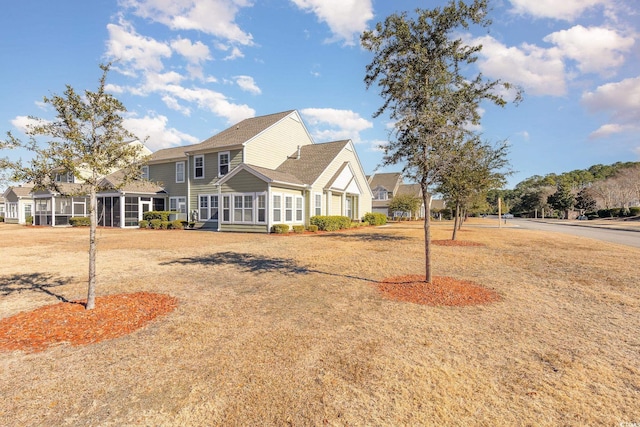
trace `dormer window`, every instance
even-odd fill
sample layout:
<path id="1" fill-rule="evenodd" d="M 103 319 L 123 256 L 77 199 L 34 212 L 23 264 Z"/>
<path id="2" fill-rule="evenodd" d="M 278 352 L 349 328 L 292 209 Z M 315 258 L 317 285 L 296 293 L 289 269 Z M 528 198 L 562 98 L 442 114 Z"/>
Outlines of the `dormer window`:
<path id="1" fill-rule="evenodd" d="M 379 186 L 380 187 L 376 187 L 373 191 L 374 200 L 388 200 L 388 194 L 387 190 L 383 187 Z"/>
<path id="2" fill-rule="evenodd" d="M 230 165 L 230 152 L 222 152 L 218 153 L 218 176 L 222 176 L 226 175 L 229 171 Z"/>

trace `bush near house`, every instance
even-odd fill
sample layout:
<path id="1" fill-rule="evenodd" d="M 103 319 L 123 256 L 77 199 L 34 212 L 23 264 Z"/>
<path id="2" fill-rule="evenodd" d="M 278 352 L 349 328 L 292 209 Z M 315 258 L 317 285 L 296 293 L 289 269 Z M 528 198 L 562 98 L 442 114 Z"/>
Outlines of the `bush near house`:
<path id="1" fill-rule="evenodd" d="M 0 216 L 0 222 L 4 222 L 4 216 Z"/>
<path id="2" fill-rule="evenodd" d="M 344 216 L 314 216 L 310 218 L 310 225 L 316 225 L 320 231 L 334 231 L 342 229 L 346 229 L 350 228 L 351 224 L 351 218 Z"/>
<path id="3" fill-rule="evenodd" d="M 379 213 L 366 213 L 363 218 L 363 221 L 368 223 L 368 224 L 376 226 L 381 225 L 383 225 L 387 223 L 387 217 L 385 214 Z"/>
<path id="4" fill-rule="evenodd" d="M 309 225 L 307 228 L 308 231 L 310 232 L 314 232 L 314 233 L 318 231 L 318 226 L 316 225 Z"/>
<path id="5" fill-rule="evenodd" d="M 69 224 L 74 227 L 79 227 L 90 226 L 90 218 L 88 217 L 71 217 L 69 220 Z"/>
<path id="6" fill-rule="evenodd" d="M 630 216 L 636 216 L 640 215 L 640 207 L 631 207 L 630 206 L 629 211 Z"/>
<path id="7" fill-rule="evenodd" d="M 272 227 L 272 232 L 276 233 L 277 234 L 283 234 L 288 233 L 289 229 L 289 225 L 285 224 L 274 224 Z"/>
<path id="8" fill-rule="evenodd" d="M 294 225 L 292 228 L 294 233 L 303 233 L 305 230 L 305 226 L 303 225 Z"/>
<path id="9" fill-rule="evenodd" d="M 176 212 L 168 211 L 148 211 L 143 214 L 143 219 L 149 221 L 156 219 L 158 219 L 162 221 L 168 221 L 170 215 L 175 213 Z"/>
<path id="10" fill-rule="evenodd" d="M 140 228 L 144 229 L 149 228 L 149 221 L 145 220 L 140 220 L 139 223 L 139 228 Z"/>
<path id="11" fill-rule="evenodd" d="M 33 225 L 33 216 L 30 215 L 25 217 L 25 224 L 28 225 Z"/>
<path id="12" fill-rule="evenodd" d="M 184 229 L 184 225 L 182 220 L 174 220 L 169 223 L 169 228 L 171 229 L 182 230 Z"/>

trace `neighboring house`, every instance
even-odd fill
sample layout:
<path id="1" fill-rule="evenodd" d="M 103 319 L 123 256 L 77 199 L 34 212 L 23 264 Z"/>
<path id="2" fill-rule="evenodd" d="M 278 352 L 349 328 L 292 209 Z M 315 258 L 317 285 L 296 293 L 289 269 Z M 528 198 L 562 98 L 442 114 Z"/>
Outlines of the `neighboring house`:
<path id="1" fill-rule="evenodd" d="M 401 184 L 398 188 L 396 194 L 398 196 L 409 196 L 417 198 L 422 200 L 422 192 L 420 184 Z M 417 218 L 425 218 L 425 206 L 423 200 L 416 212 L 399 212 L 401 213 L 393 212 L 393 217 L 403 216 L 416 219 Z M 431 203 L 432 208 L 434 200 L 432 198 Z"/>
<path id="2" fill-rule="evenodd" d="M 21 186 L 14 186 L 8 187 L 2 195 L 5 201 L 5 222 L 9 223 L 26 224 L 26 218 L 32 216 L 34 203 L 31 193 L 32 187 L 25 185 Z"/>
<path id="3" fill-rule="evenodd" d="M 4 217 L 5 215 L 5 200 L 3 196 L 1 194 L 0 197 L 0 217 Z"/>
<path id="4" fill-rule="evenodd" d="M 169 210 L 180 212 L 180 218 L 196 222 L 201 227 L 224 231 L 269 232 L 273 224 L 308 225 L 310 217 L 317 215 L 345 215 L 357 221 L 371 209 L 372 195 L 352 141 L 348 140 L 323 143 L 314 143 L 298 112 L 291 110 L 279 113 L 247 119 L 195 145 L 159 150 L 151 156 L 148 162 L 149 180 L 160 183 L 168 195 Z"/>
<path id="5" fill-rule="evenodd" d="M 398 191 L 399 187 L 403 184 L 402 175 L 401 173 L 393 172 L 391 173 L 377 173 L 368 177 L 368 181 L 373 195 L 372 208 L 372 212 L 377 213 L 381 213 L 390 217 L 389 206 L 391 201 Z"/>

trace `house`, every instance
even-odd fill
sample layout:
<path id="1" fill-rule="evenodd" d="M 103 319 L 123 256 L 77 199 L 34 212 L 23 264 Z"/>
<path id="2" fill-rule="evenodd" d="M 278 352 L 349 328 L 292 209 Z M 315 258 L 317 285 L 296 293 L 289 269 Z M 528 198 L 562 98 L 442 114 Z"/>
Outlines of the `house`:
<path id="1" fill-rule="evenodd" d="M 391 201 L 397 193 L 399 188 L 403 183 L 402 174 L 397 172 L 393 172 L 391 173 L 377 173 L 368 177 L 368 182 L 373 195 L 372 208 L 374 213 L 381 213 L 390 217 L 389 206 Z"/>
<path id="2" fill-rule="evenodd" d="M 345 215 L 357 221 L 371 209 L 372 195 L 353 143 L 349 140 L 320 143 L 314 142 L 297 111 L 292 110 L 284 112 L 246 119 L 197 144 L 160 150 L 152 154 L 143 173 L 148 175 L 150 181 L 159 183 L 168 196 L 168 209 L 179 213 L 178 218 L 195 222 L 198 227 L 222 231 L 269 232 L 274 224 L 308 225 L 310 217 L 317 215 Z"/>
<path id="3" fill-rule="evenodd" d="M 422 200 L 422 190 L 420 184 L 406 184 L 402 183 L 404 184 L 399 185 L 397 190 L 396 195 L 401 196 L 408 196 L 416 198 Z M 426 213 L 424 202 L 422 201 L 417 211 L 413 212 L 404 212 L 399 215 L 394 212 L 393 215 L 394 217 L 399 216 L 405 216 L 411 218 L 424 218 Z M 435 200 L 431 199 L 431 207 L 433 208 Z"/>
<path id="4" fill-rule="evenodd" d="M 32 187 L 27 185 L 23 185 L 21 186 L 14 186 L 8 187 L 3 194 L 5 210 L 5 222 L 9 223 L 26 224 L 28 218 L 32 217 L 34 201 L 32 195 L 31 196 Z"/>
<path id="5" fill-rule="evenodd" d="M 3 196 L 4 195 L 0 195 L 0 217 L 4 218 L 5 214 L 5 200 Z"/>

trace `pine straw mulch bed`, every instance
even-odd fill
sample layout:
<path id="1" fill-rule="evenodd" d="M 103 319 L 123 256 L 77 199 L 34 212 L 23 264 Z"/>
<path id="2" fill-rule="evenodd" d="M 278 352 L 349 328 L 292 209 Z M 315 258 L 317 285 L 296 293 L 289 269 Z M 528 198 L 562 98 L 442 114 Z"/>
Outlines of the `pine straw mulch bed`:
<path id="1" fill-rule="evenodd" d="M 89 344 L 126 335 L 142 327 L 157 317 L 173 311 L 177 305 L 177 299 L 168 295 L 140 292 L 131 294 L 120 294 L 96 298 L 96 307 L 92 310 L 85 310 L 85 301 L 64 302 L 39 308 L 29 312 L 24 312 L 8 318 L 0 319 L 0 351 L 21 350 L 29 352 L 41 352 L 51 345 L 67 342 L 73 345 Z"/>
<path id="2" fill-rule="evenodd" d="M 378 283 L 377 287 L 384 297 L 388 299 L 431 306 L 468 306 L 486 304 L 502 300 L 500 295 L 494 291 L 469 281 L 456 279 L 444 276 L 434 276 L 431 283 L 426 283 L 424 275 L 407 275 L 387 278 Z"/>

